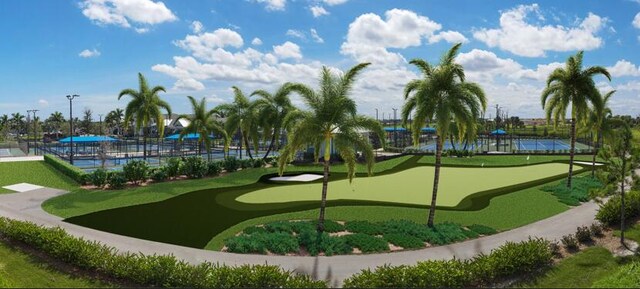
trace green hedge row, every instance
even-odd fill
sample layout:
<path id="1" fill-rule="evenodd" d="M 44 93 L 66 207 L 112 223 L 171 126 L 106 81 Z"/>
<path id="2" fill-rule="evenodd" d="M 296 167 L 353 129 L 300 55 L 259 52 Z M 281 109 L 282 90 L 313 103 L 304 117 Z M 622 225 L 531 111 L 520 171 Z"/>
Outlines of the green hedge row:
<path id="1" fill-rule="evenodd" d="M 609 199 L 605 204 L 601 204 L 596 216 L 596 219 L 602 223 L 608 225 L 615 225 L 620 223 L 621 211 L 621 195 L 615 195 Z M 625 220 L 635 217 L 640 216 L 640 191 L 632 191 L 625 194 Z"/>
<path id="2" fill-rule="evenodd" d="M 52 166 L 56 169 L 61 172 L 65 175 L 71 178 L 80 184 L 85 184 L 87 180 L 86 177 L 86 173 L 80 169 L 60 159 L 55 156 L 47 153 L 44 157 L 44 161 Z"/>
<path id="3" fill-rule="evenodd" d="M 514 275 L 530 273 L 550 265 L 552 261 L 552 253 L 549 247 L 549 242 L 542 239 L 528 239 L 530 240 L 517 243 L 509 242 L 487 255 L 481 254 L 469 260 L 437 260 L 421 262 L 412 266 L 403 265 L 399 266 L 382 266 L 373 270 L 367 269 L 345 280 L 344 288 L 393 288 L 397 287 L 416 288 L 441 288 L 483 286 L 491 285 L 500 280 Z"/>
<path id="4" fill-rule="evenodd" d="M 111 276 L 145 286 L 170 287 L 227 288 L 234 287 L 309 288 L 328 287 L 324 281 L 314 281 L 308 276 L 295 274 L 270 265 L 247 265 L 235 267 L 209 263 L 194 265 L 178 260 L 173 255 L 148 255 L 127 253 L 118 255 L 115 248 L 93 241 L 89 241 L 71 236 L 60 228 L 47 228 L 28 222 L 18 221 L 0 217 L 0 236 L 24 243 L 68 264 L 72 264 L 86 270 L 96 271 Z"/>

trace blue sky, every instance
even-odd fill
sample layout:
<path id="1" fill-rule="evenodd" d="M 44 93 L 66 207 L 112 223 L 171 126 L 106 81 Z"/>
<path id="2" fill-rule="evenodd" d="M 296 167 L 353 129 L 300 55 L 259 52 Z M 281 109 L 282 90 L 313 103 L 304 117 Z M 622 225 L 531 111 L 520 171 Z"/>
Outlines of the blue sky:
<path id="1" fill-rule="evenodd" d="M 117 93 L 124 88 L 137 88 L 137 73 L 142 72 L 152 85 L 164 85 L 168 91 L 162 95 L 178 113 L 190 112 L 186 96 L 206 97 L 211 107 L 231 100 L 230 86 L 236 85 L 248 94 L 256 89 L 273 90 L 286 81 L 302 82 L 315 86 L 319 69 L 324 65 L 342 72 L 358 62 L 372 62 L 354 87 L 353 97 L 357 99 L 360 112 L 373 116 L 376 108 L 385 114 L 402 105 L 402 88 L 405 83 L 420 76 L 407 62 L 415 57 L 434 62 L 455 42 L 464 43 L 457 61 L 465 66 L 468 78 L 484 86 L 491 105 L 500 104 L 512 115 L 527 117 L 542 117 L 539 97 L 546 75 L 578 50 L 585 50 L 585 65 L 601 65 L 609 68 L 614 77 L 612 83 L 597 77 L 598 86 L 604 91 L 617 89 L 612 105 L 615 113 L 640 115 L 640 0 L 600 1 L 547 1 L 527 2 L 505 1 L 309 0 L 70 0 L 48 1 L 30 0 L 12 1 L 0 1 L 0 32 L 5 38 L 0 44 L 0 115 L 35 109 L 44 117 L 57 110 L 68 114 L 68 103 L 64 95 L 76 93 L 82 96 L 74 102 L 75 111 L 90 107 L 95 116 L 126 104 L 126 100 L 117 101 Z"/>

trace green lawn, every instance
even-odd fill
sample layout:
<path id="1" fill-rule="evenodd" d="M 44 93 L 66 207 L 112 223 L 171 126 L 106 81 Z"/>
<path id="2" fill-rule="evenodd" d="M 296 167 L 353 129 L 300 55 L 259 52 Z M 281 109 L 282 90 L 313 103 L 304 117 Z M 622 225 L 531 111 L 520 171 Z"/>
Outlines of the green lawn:
<path id="1" fill-rule="evenodd" d="M 12 191 L 1 188 L 1 187 L 25 182 L 37 185 L 61 189 L 68 190 L 74 190 L 79 186 L 72 180 L 56 170 L 52 167 L 44 162 L 40 161 L 33 161 L 31 162 L 6 162 L 0 163 L 0 193 L 8 193 Z"/>
<path id="2" fill-rule="evenodd" d="M 543 275 L 538 277 L 533 281 L 525 284 L 521 284 L 521 287 L 548 288 L 589 288 L 597 281 L 617 271 L 622 265 L 608 250 L 602 247 L 591 247 L 579 253 L 564 260 Z"/>
<path id="3" fill-rule="evenodd" d="M 454 222 L 463 225 L 482 224 L 502 231 L 522 226 L 557 214 L 567 210 L 568 206 L 559 202 L 557 198 L 548 193 L 541 190 L 546 184 L 491 198 L 487 207 L 476 211 L 437 210 L 435 217 L 436 222 Z M 380 206 L 341 206 L 326 208 L 326 219 L 347 221 L 357 220 L 382 221 L 392 219 L 405 219 L 421 223 L 426 223 L 428 208 L 415 208 Z M 223 240 L 234 235 L 249 226 L 262 224 L 279 220 L 318 219 L 319 209 L 313 209 L 296 212 L 261 217 L 247 220 L 230 227 L 214 237 L 206 246 L 207 249 L 220 250 L 223 245 Z M 430 188 L 424 187 L 425 197 L 430 194 Z"/>
<path id="4" fill-rule="evenodd" d="M 567 173 L 568 164 L 554 163 L 504 168 L 469 168 L 447 167 L 442 168 L 440 176 L 438 206 L 452 207 L 456 206 L 466 197 L 475 193 L 525 183 L 539 179 L 543 179 Z M 433 187 L 434 166 L 421 166 L 390 174 L 354 179 L 352 183 L 345 179 L 329 182 L 330 193 L 326 196 L 328 200 L 366 200 L 406 204 L 431 205 L 431 194 L 425 194 L 425 188 Z M 272 186 L 242 195 L 235 200 L 240 202 L 257 204 L 264 203 L 274 203 L 298 201 L 319 201 L 320 197 L 318 193 L 322 187 L 322 182 L 282 186 Z"/>
<path id="5" fill-rule="evenodd" d="M 445 165 L 466 166 L 482 166 L 484 163 L 484 167 L 509 166 L 527 165 L 545 163 L 556 161 L 568 161 L 570 156 L 536 155 L 478 155 L 470 158 L 443 157 L 441 162 Z M 435 163 L 435 156 L 425 156 L 417 162 L 422 163 L 426 163 L 431 164 Z M 580 155 L 576 155 L 574 160 L 585 161 L 592 161 L 592 156 Z M 526 160 L 528 156 L 530 160 Z"/>
<path id="6" fill-rule="evenodd" d="M 637 223 L 629 227 L 625 230 L 625 238 L 628 239 L 638 242 L 640 242 L 640 223 Z M 614 230 L 614 236 L 620 237 L 620 230 Z M 629 226 L 629 224 L 626 225 Z"/>
<path id="7" fill-rule="evenodd" d="M 80 288 L 95 287 L 107 287 L 111 285 L 96 281 L 69 275 L 61 272 L 41 260 L 10 247 L 4 243 L 0 242 L 0 287 L 39 288 Z"/>

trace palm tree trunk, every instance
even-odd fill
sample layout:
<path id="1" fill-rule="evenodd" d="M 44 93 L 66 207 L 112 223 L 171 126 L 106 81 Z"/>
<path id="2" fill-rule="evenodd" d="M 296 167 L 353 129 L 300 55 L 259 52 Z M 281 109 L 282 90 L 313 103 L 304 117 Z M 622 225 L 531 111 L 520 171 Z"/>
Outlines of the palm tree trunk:
<path id="1" fill-rule="evenodd" d="M 249 145 L 247 136 L 245 135 L 243 135 L 243 140 L 245 144 L 247 155 L 248 155 L 250 159 L 253 159 L 251 152 L 251 149 Z"/>
<path id="2" fill-rule="evenodd" d="M 623 246 L 625 245 L 624 241 L 625 221 L 625 176 L 626 160 L 626 156 L 623 156 L 622 159 L 621 184 L 620 182 L 621 198 L 621 224 L 620 229 L 621 233 L 621 237 L 620 241 Z"/>
<path id="3" fill-rule="evenodd" d="M 601 136 L 600 132 L 597 132 L 597 135 L 595 143 L 593 147 L 593 153 L 592 166 L 591 177 L 594 178 L 595 178 L 595 167 L 597 152 L 598 154 L 599 143 Z"/>
<path id="4" fill-rule="evenodd" d="M 574 116 L 573 117 L 573 112 L 572 110 L 571 127 L 571 133 L 570 131 L 571 136 L 570 155 L 569 174 L 568 172 L 567 186 L 570 190 L 572 186 L 573 165 L 575 151 L 576 135 L 576 120 Z"/>
<path id="5" fill-rule="evenodd" d="M 435 165 L 434 182 L 432 194 L 431 205 L 429 209 L 429 214 L 427 223 L 429 227 L 433 227 L 434 223 L 434 219 L 436 207 L 436 202 L 438 189 L 440 172 L 442 152 L 442 138 L 439 136 L 437 136 L 436 143 L 436 154 Z"/>
<path id="6" fill-rule="evenodd" d="M 327 193 L 328 184 L 329 170 L 329 160 L 325 158 L 324 163 L 324 168 L 323 181 L 321 201 L 320 208 L 320 213 L 318 221 L 317 230 L 321 234 L 324 230 L 325 212 Z"/>
<path id="7" fill-rule="evenodd" d="M 144 127 L 143 130 L 143 160 L 145 160 L 146 162 L 147 156 L 147 131 Z"/>
<path id="8" fill-rule="evenodd" d="M 274 132 L 272 136 L 270 144 L 263 158 L 263 160 L 267 160 L 266 159 L 273 148 L 274 147 L 274 143 L 276 138 L 276 134 L 274 129 Z"/>
<path id="9" fill-rule="evenodd" d="M 450 137 L 450 142 L 453 150 L 454 150 L 455 152 L 456 148 L 454 143 L 453 134 L 450 134 L 449 139 Z"/>

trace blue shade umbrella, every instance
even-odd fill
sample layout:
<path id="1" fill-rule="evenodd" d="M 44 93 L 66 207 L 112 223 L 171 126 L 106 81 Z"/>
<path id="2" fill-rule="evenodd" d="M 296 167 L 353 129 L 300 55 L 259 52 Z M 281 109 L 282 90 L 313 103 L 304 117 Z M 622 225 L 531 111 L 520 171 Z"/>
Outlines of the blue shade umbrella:
<path id="1" fill-rule="evenodd" d="M 200 134 L 198 133 L 189 133 L 191 134 L 184 135 L 183 140 L 196 140 L 200 138 Z M 174 134 L 164 138 L 167 140 L 179 140 L 180 136 L 180 134 Z M 214 138 L 214 134 L 210 135 L 209 134 L 209 138 Z"/>
<path id="2" fill-rule="evenodd" d="M 498 129 L 493 131 L 489 134 L 494 135 L 506 135 L 507 133 L 507 132 L 501 129 Z"/>
<path id="3" fill-rule="evenodd" d="M 387 132 L 392 132 L 396 131 L 401 132 L 408 130 L 406 128 L 398 127 L 400 128 L 395 128 L 395 129 L 392 127 L 386 127 L 383 129 Z"/>
<path id="4" fill-rule="evenodd" d="M 436 131 L 436 129 L 434 128 L 429 127 L 425 127 L 421 129 L 423 133 L 424 132 L 431 133 L 435 133 Z"/>
<path id="5" fill-rule="evenodd" d="M 106 136 L 74 136 L 73 138 L 73 142 L 78 143 L 87 143 L 106 142 L 115 142 L 119 140 L 117 139 Z M 64 143 L 68 143 L 71 141 L 71 137 L 60 139 L 59 142 Z"/>

